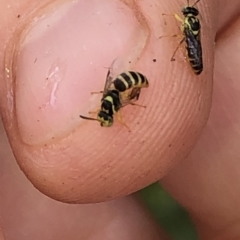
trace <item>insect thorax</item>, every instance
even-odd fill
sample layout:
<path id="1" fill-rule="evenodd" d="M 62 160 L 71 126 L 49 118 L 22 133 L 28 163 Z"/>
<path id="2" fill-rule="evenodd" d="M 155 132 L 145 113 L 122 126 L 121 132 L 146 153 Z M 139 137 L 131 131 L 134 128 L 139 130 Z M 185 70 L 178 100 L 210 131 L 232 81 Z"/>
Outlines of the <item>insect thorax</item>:
<path id="1" fill-rule="evenodd" d="M 201 27 L 200 24 L 199 19 L 196 17 L 192 15 L 191 15 L 187 17 L 186 17 L 184 21 L 184 27 L 185 27 L 192 31 L 194 35 L 198 35 Z"/>
<path id="2" fill-rule="evenodd" d="M 115 90 L 111 90 L 106 93 L 102 100 L 101 109 L 106 112 L 110 115 L 112 116 L 114 114 L 120 109 L 121 105 L 120 99 L 119 92 Z"/>

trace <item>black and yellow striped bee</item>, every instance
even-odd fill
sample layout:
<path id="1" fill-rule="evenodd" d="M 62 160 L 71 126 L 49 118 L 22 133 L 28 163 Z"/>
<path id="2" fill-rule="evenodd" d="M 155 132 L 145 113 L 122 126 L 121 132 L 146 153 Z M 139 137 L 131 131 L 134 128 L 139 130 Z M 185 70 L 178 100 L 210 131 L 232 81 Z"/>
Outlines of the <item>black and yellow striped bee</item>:
<path id="1" fill-rule="evenodd" d="M 87 117 L 80 115 L 81 118 L 88 120 L 95 120 L 100 122 L 101 126 L 106 127 L 111 127 L 114 121 L 114 115 L 117 114 L 118 120 L 130 130 L 129 128 L 122 120 L 119 110 L 123 107 L 129 104 L 133 105 L 142 106 L 135 103 L 134 102 L 138 100 L 141 92 L 141 88 L 148 87 L 149 84 L 147 78 L 139 72 L 129 71 L 124 72 L 118 75 L 115 79 L 112 77 L 111 70 L 109 70 L 107 76 L 104 88 L 105 89 L 99 93 L 103 94 L 101 101 L 101 108 L 97 115 L 97 118 L 93 118 Z M 95 93 L 97 92 L 92 92 Z"/>
<path id="2" fill-rule="evenodd" d="M 183 8 L 182 11 L 184 18 L 185 19 L 183 19 L 176 14 L 173 14 L 175 18 L 182 23 L 181 25 L 181 29 L 184 36 L 183 38 L 174 52 L 171 59 L 173 61 L 175 60 L 174 57 L 181 44 L 185 41 L 188 58 L 188 60 L 194 73 L 197 75 L 201 74 L 203 70 L 202 50 L 201 41 L 201 25 L 199 20 L 198 18 L 199 12 L 194 6 L 201 0 L 197 0 L 192 6 L 189 6 L 189 0 L 188 1 L 188 6 Z"/>

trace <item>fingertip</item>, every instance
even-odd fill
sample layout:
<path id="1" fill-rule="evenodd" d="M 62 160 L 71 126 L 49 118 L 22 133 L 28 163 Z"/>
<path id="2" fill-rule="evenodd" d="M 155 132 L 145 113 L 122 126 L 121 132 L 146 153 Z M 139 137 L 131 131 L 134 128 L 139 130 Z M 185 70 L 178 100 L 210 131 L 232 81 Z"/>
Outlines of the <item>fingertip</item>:
<path id="1" fill-rule="evenodd" d="M 34 99 L 33 95 L 29 98 L 28 93 L 32 86 L 29 80 L 25 89 L 24 77 L 21 83 L 24 90 L 18 93 L 18 97 L 23 99 L 17 101 L 18 115 L 20 114 L 18 125 L 14 125 L 9 131 L 13 148 L 19 164 L 27 176 L 37 188 L 45 194 L 59 201 L 84 203 L 104 201 L 129 194 L 161 178 L 174 163 L 184 158 L 194 146 L 207 120 L 211 103 L 212 69 L 213 51 L 206 51 L 213 45 L 214 33 L 211 32 L 211 36 L 205 36 L 211 31 L 204 29 L 203 40 L 205 69 L 200 77 L 196 77 L 180 52 L 175 62 L 170 62 L 170 58 L 176 44 L 174 41 L 168 42 L 158 39 L 164 32 L 174 30 L 175 23 L 159 26 L 159 22 L 164 21 L 159 13 L 167 7 L 166 3 L 153 9 L 147 2 L 141 2 L 134 10 L 138 19 L 132 20 L 133 13 L 126 9 L 127 14 L 120 14 L 118 21 L 110 24 L 110 35 L 114 37 L 109 39 L 110 43 L 105 41 L 103 52 L 95 63 L 98 69 L 94 73 L 88 68 L 91 79 L 82 79 L 81 83 L 72 84 L 71 78 L 63 78 L 66 82 L 63 86 L 59 106 L 61 115 L 56 114 L 56 108 L 51 106 L 52 100 L 45 106 L 44 112 L 49 108 L 53 115 L 45 114 L 43 118 L 45 129 L 35 125 L 31 128 L 31 123 L 40 117 L 31 112 L 32 116 L 28 116 L 28 108 L 25 104 L 33 98 L 35 102 L 34 109 L 41 103 L 48 103 L 49 98 L 41 97 Z M 98 123 L 78 119 L 79 114 L 84 114 L 84 110 L 88 111 L 98 102 L 97 97 L 88 101 L 90 93 L 97 88 L 102 88 L 107 73 L 98 65 L 108 65 L 122 50 L 129 56 L 133 53 L 136 63 L 133 68 L 146 75 L 150 83 L 149 88 L 143 90 L 139 102 L 147 105 L 146 110 L 130 106 L 123 109 L 124 121 L 130 125 L 131 133 L 129 133 L 117 120 L 111 128 L 101 128 Z M 117 8 L 106 11 L 104 7 L 100 9 L 104 15 L 109 17 L 108 22 L 113 22 L 112 18 L 116 19 L 116 13 L 123 13 Z M 56 81 L 60 75 L 54 75 L 52 81 L 48 82 L 51 92 L 60 82 Z M 98 47 L 93 40 L 91 44 L 97 48 L 88 53 L 94 60 L 96 56 L 96 51 Z M 80 77 L 86 62 L 85 58 L 80 60 L 83 66 L 78 73 Z M 32 92 L 38 91 L 38 84 L 46 84 L 36 81 Z M 105 40 L 108 31 L 99 33 Z M 77 108 L 78 104 L 85 106 L 81 111 Z M 24 133 L 18 129 L 19 125 L 25 128 Z M 16 138 L 15 133 L 21 133 L 21 139 Z M 76 98 L 70 101 L 72 93 Z M 46 73 L 47 68 L 39 68 Z M 56 96 L 53 91 L 53 103 Z M 118 40 L 116 40 L 116 29 L 118 34 Z M 85 39 L 81 34 L 79 40 Z M 73 112 L 77 117 L 71 118 Z M 94 27 L 101 29 L 102 25 Z M 74 69 L 79 68 L 76 63 Z M 28 73 L 25 68 L 25 77 Z M 85 15 L 90 16 L 86 10 Z M 90 28 L 85 24 L 86 30 Z M 138 46 L 132 51 L 134 45 Z M 95 39 L 100 39 L 98 34 Z M 25 112 L 20 112 L 23 107 Z M 180 6 L 176 4 L 178 11 Z M 116 41 L 118 48 L 116 53 Z M 55 70 L 58 64 L 53 66 Z M 81 97 L 77 98 L 79 92 Z M 123 10 L 127 6 L 123 5 Z M 126 26 L 131 26 L 128 30 Z M 106 59 L 107 64 L 103 63 Z M 36 76 L 39 70 L 35 72 Z"/>
<path id="2" fill-rule="evenodd" d="M 8 47 L 8 54 L 5 59 L 6 70 L 5 81 L 6 95 L 10 96 L 9 103 L 4 100 L 2 107 L 6 109 L 3 114 L 6 129 L 17 160 L 21 168 L 32 183 L 41 191 L 51 197 L 63 201 L 71 202 L 80 201 L 98 201 L 93 199 L 110 199 L 114 194 L 96 189 L 109 177 L 101 175 L 101 169 L 105 175 L 107 162 L 114 154 L 109 156 L 102 162 L 97 162 L 106 156 L 100 154 L 114 136 L 114 131 L 109 135 L 106 129 L 100 128 L 98 124 L 92 124 L 80 119 L 79 115 L 96 104 L 96 96 L 91 97 L 90 93 L 101 85 L 102 81 L 105 77 L 104 65 L 109 65 L 112 59 L 126 51 L 134 63 L 140 53 L 147 38 L 145 20 L 139 18 L 139 14 L 135 14 L 135 5 L 103 0 L 104 5 L 98 1 L 94 1 L 95 7 L 93 12 L 91 4 L 86 4 L 82 1 L 65 3 L 52 15 L 52 8 L 47 7 L 31 14 L 16 31 L 14 36 Z M 94 168 L 96 161 L 99 170 L 96 181 Z M 93 147 L 89 142 L 89 138 L 94 137 Z M 102 43 L 103 48 L 96 44 L 96 39 Z M 84 180 L 90 184 L 83 184 Z M 98 198 L 98 193 L 103 196 Z M 105 41 L 107 35 L 108 42 Z"/>

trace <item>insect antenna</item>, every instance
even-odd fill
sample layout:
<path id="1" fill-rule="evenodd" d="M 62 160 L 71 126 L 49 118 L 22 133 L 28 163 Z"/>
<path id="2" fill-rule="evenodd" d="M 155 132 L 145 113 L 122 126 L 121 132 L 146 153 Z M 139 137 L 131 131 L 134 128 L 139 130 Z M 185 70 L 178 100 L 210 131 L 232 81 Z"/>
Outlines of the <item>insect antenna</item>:
<path id="1" fill-rule="evenodd" d="M 201 0 L 197 0 L 192 6 L 193 7 Z"/>
<path id="2" fill-rule="evenodd" d="M 83 119 L 89 120 L 100 121 L 98 119 L 94 118 L 87 117 L 82 115 L 78 116 Z"/>
<path id="3" fill-rule="evenodd" d="M 102 95 L 103 91 L 99 91 L 97 92 L 91 92 L 91 95 L 96 94 L 100 94 L 101 93 Z"/>

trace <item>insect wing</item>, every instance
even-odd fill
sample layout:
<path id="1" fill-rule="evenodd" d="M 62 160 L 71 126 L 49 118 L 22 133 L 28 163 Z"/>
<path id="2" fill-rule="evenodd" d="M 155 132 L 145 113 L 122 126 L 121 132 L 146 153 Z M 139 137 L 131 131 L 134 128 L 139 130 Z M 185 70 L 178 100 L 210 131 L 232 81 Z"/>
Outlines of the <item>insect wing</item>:
<path id="1" fill-rule="evenodd" d="M 133 103 L 138 100 L 141 92 L 141 88 L 133 88 L 129 93 L 129 90 L 127 94 L 122 94 L 121 97 L 121 107 L 123 107 L 129 104 Z"/>
<path id="2" fill-rule="evenodd" d="M 103 92 L 103 96 L 105 96 L 110 86 L 113 81 L 113 78 L 111 74 L 111 69 L 109 69 L 107 74 L 104 88 Z"/>
<path id="3" fill-rule="evenodd" d="M 103 95 L 106 94 L 107 90 L 109 90 L 113 81 L 117 78 L 119 74 L 125 71 L 125 69 L 128 69 L 129 67 L 129 65 L 123 57 L 119 57 L 115 59 L 114 59 L 109 68 L 106 78 L 105 87 L 104 85 Z"/>
<path id="4" fill-rule="evenodd" d="M 185 29 L 185 34 L 186 38 L 185 38 L 188 49 L 188 54 L 190 58 L 194 57 L 194 58 L 198 65 L 202 63 L 202 49 L 200 39 L 200 32 L 196 37 L 190 29 Z"/>

